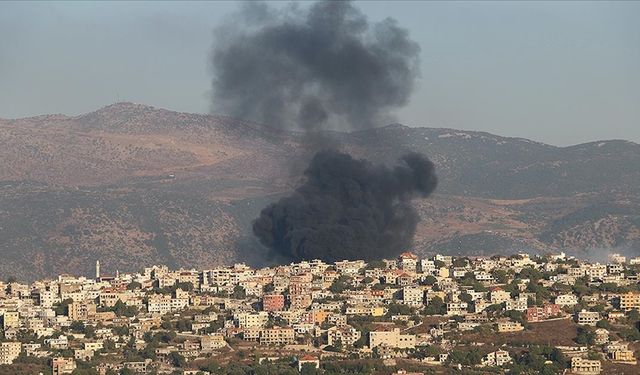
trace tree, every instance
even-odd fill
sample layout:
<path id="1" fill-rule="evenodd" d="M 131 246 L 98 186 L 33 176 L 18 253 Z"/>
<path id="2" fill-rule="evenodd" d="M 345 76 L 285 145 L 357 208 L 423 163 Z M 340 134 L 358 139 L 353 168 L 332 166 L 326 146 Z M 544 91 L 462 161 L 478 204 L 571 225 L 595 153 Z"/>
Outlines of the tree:
<path id="1" fill-rule="evenodd" d="M 192 325 L 191 320 L 185 319 L 181 319 L 177 321 L 176 325 L 176 329 L 180 332 L 182 332 L 191 331 L 192 327 Z"/>
<path id="2" fill-rule="evenodd" d="M 80 333 L 84 333 L 85 328 L 85 324 L 83 322 L 79 321 L 73 321 L 69 326 L 70 329 L 75 332 Z"/>
<path id="3" fill-rule="evenodd" d="M 505 316 L 509 318 L 514 321 L 524 324 L 524 315 L 522 312 L 514 310 L 509 310 L 505 312 Z"/>
<path id="4" fill-rule="evenodd" d="M 640 339 L 640 331 L 635 327 L 631 327 L 633 328 L 625 328 L 618 332 L 621 338 L 625 339 L 625 340 L 634 342 L 635 341 L 639 341 Z"/>
<path id="5" fill-rule="evenodd" d="M 194 287 L 192 283 L 190 282 L 181 282 L 175 284 L 175 289 L 180 289 L 184 291 L 193 291 Z"/>
<path id="6" fill-rule="evenodd" d="M 235 299 L 245 299 L 246 297 L 246 293 L 245 289 L 241 286 L 239 285 L 235 285 L 232 293 L 231 297 Z"/>
<path id="7" fill-rule="evenodd" d="M 488 306 L 483 310 L 490 314 L 495 313 L 504 309 L 504 303 L 497 303 Z"/>
<path id="8" fill-rule="evenodd" d="M 449 359 L 450 363 L 459 364 L 467 366 L 479 364 L 482 360 L 482 356 L 480 352 L 479 352 L 477 348 L 473 348 L 470 350 L 453 350 L 450 352 Z"/>
<path id="9" fill-rule="evenodd" d="M 442 315 L 446 314 L 446 306 L 441 298 L 437 296 L 434 296 L 428 303 L 427 307 L 424 310 L 424 314 L 427 315 Z"/>
<path id="10" fill-rule="evenodd" d="M 54 311 L 57 316 L 60 315 L 67 315 L 68 311 L 68 305 L 72 304 L 74 300 L 69 298 L 62 301 L 59 305 L 54 308 Z"/>
<path id="11" fill-rule="evenodd" d="M 637 309 L 633 309 L 627 312 L 627 319 L 632 322 L 635 322 L 640 320 L 640 311 L 639 313 Z"/>
<path id="12" fill-rule="evenodd" d="M 85 337 L 90 338 L 96 338 L 95 331 L 96 330 L 94 326 L 88 325 L 89 326 L 85 326 L 84 331 Z"/>
<path id="13" fill-rule="evenodd" d="M 186 365 L 186 361 L 185 357 L 180 354 L 179 353 L 174 351 L 169 354 L 169 361 L 173 366 L 178 367 L 183 367 Z"/>
<path id="14" fill-rule="evenodd" d="M 584 345 L 594 345 L 595 341 L 595 334 L 591 329 L 584 327 L 580 326 L 582 327 L 578 327 L 576 340 L 575 338 L 576 343 Z"/>
<path id="15" fill-rule="evenodd" d="M 334 281 L 330 287 L 330 291 L 335 294 L 339 294 L 345 291 L 350 286 L 346 283 L 351 279 L 345 276 L 340 276 L 339 278 Z"/>
<path id="16" fill-rule="evenodd" d="M 532 281 L 527 286 L 527 291 L 536 294 L 536 301 L 537 301 L 541 303 L 546 300 L 550 299 L 550 293 L 546 288 L 539 284 L 537 284 Z"/>
<path id="17" fill-rule="evenodd" d="M 134 281 L 133 281 L 127 285 L 127 289 L 130 290 L 140 289 L 142 288 L 142 284 L 138 282 Z"/>
<path id="18" fill-rule="evenodd" d="M 314 364 L 308 363 L 306 363 L 301 366 L 300 374 L 303 375 L 314 375 L 319 373 Z"/>
<path id="19" fill-rule="evenodd" d="M 593 351 L 589 351 L 587 356 L 589 360 L 601 360 L 602 358 L 599 354 Z"/>
<path id="20" fill-rule="evenodd" d="M 158 342 L 152 342 L 139 352 L 142 357 L 146 359 L 150 359 L 155 360 L 156 358 L 155 350 L 158 346 Z"/>
<path id="21" fill-rule="evenodd" d="M 556 363 L 559 367 L 563 369 L 567 368 L 569 364 L 569 360 L 568 359 L 561 350 L 557 348 L 553 348 L 549 359 Z"/>
<path id="22" fill-rule="evenodd" d="M 117 316 L 133 317 L 137 315 L 138 311 L 138 309 L 134 306 L 129 306 L 127 305 L 119 299 L 118 300 L 115 304 L 111 309 Z"/>
<path id="23" fill-rule="evenodd" d="M 508 274 L 505 270 L 499 269 L 497 269 L 492 272 L 492 275 L 496 282 L 500 284 L 504 284 L 508 283 Z"/>
<path id="24" fill-rule="evenodd" d="M 103 345 L 103 349 L 107 352 L 112 352 L 116 350 L 115 342 L 109 339 L 108 339 L 104 341 Z"/>
<path id="25" fill-rule="evenodd" d="M 459 299 L 464 302 L 468 303 L 468 304 L 472 302 L 473 298 L 471 295 L 465 292 L 464 292 L 459 295 Z"/>
<path id="26" fill-rule="evenodd" d="M 520 279 L 530 279 L 531 283 L 534 283 L 543 278 L 543 274 L 539 271 L 531 267 L 526 267 L 528 268 L 523 268 L 519 274 Z"/>
<path id="27" fill-rule="evenodd" d="M 368 344 L 369 331 L 370 330 L 362 328 L 364 329 L 361 329 L 361 335 L 359 339 L 355 342 L 353 346 L 356 348 L 362 348 Z"/>
<path id="28" fill-rule="evenodd" d="M 459 258 L 455 258 L 452 263 L 453 266 L 456 267 L 465 267 L 467 266 L 469 262 L 467 258 L 461 257 Z"/>
<path id="29" fill-rule="evenodd" d="M 551 289 L 555 292 L 559 294 L 566 294 L 571 292 L 572 290 L 571 286 L 570 286 L 566 284 L 555 282 L 551 287 Z"/>
<path id="30" fill-rule="evenodd" d="M 267 283 L 263 288 L 263 292 L 266 293 L 271 293 L 275 291 L 275 288 L 273 283 Z"/>
<path id="31" fill-rule="evenodd" d="M 386 264 L 384 261 L 380 260 L 372 260 L 374 261 L 370 261 L 365 268 L 366 269 L 387 269 Z"/>
<path id="32" fill-rule="evenodd" d="M 116 335 L 121 336 L 128 336 L 129 334 L 129 328 L 126 326 L 115 326 L 112 328 L 112 332 Z"/>
<path id="33" fill-rule="evenodd" d="M 388 305 L 387 316 L 389 317 L 393 315 L 410 315 L 414 312 L 413 311 L 411 307 L 407 305 L 395 303 L 392 303 Z"/>
<path id="34" fill-rule="evenodd" d="M 437 283 L 437 279 L 433 276 L 431 275 L 429 275 L 424 278 L 423 283 L 426 285 L 431 286 Z"/>

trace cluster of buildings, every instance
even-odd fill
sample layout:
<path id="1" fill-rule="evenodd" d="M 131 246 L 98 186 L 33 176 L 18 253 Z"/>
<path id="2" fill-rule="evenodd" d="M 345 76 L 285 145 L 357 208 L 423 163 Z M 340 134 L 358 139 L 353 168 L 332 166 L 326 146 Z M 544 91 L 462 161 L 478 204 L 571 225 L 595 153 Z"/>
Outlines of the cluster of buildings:
<path id="1" fill-rule="evenodd" d="M 425 347 L 438 347 L 441 354 L 419 359 L 430 364 L 449 364 L 449 353 L 457 344 L 446 336 L 449 331 L 465 332 L 488 326 L 498 334 L 523 331 L 526 325 L 548 320 L 573 318 L 578 325 L 594 326 L 604 318 L 614 322 L 633 309 L 640 309 L 637 275 L 627 272 L 629 267 L 640 262 L 638 258 L 630 260 L 617 256 L 608 264 L 597 264 L 567 258 L 564 254 L 542 258 L 528 256 L 460 258 L 442 255 L 421 259 L 410 253 L 403 253 L 396 259 L 367 263 L 361 260 L 347 260 L 329 264 L 316 260 L 258 269 L 241 264 L 204 270 L 171 270 L 165 266 L 148 267 L 139 273 L 121 273 L 113 277 L 101 276 L 97 263 L 95 278 L 64 275 L 27 284 L 16 282 L 0 283 L 0 311 L 2 334 L 0 345 L 0 364 L 11 364 L 20 356 L 48 358 L 55 374 L 71 373 L 80 361 L 94 363 L 100 372 L 125 368 L 142 373 L 150 370 L 171 372 L 183 366 L 176 358 L 193 359 L 210 357 L 231 349 L 237 343 L 252 343 L 266 351 L 276 348 L 299 354 L 299 366 L 304 362 L 320 365 L 322 357 L 348 352 L 364 358 L 375 357 L 391 360 L 399 357 L 408 358 Z M 628 363 L 635 361 L 634 354 L 624 342 L 609 340 L 609 331 L 600 327 L 595 338 L 605 359 Z M 599 373 L 601 360 L 587 360 L 585 351 L 570 349 L 572 372 L 586 374 Z M 506 349 L 485 354 L 478 366 L 506 367 L 514 360 Z M 573 292 L 570 287 L 583 282 L 595 287 L 604 284 L 630 290 L 625 292 L 600 291 L 583 294 Z M 427 315 L 441 316 L 440 323 L 426 327 L 421 318 Z M 534 280 L 520 276 L 524 269 L 540 272 L 544 277 Z M 154 335 L 169 331 L 176 333 L 168 340 L 149 340 Z M 550 291 L 549 298 L 543 301 L 531 284 Z M 133 360 L 121 355 L 125 350 L 142 353 Z M 554 284 L 567 286 L 562 292 L 554 292 Z M 522 319 L 515 319 L 509 311 L 518 312 Z M 590 309 L 601 304 L 603 309 Z"/>

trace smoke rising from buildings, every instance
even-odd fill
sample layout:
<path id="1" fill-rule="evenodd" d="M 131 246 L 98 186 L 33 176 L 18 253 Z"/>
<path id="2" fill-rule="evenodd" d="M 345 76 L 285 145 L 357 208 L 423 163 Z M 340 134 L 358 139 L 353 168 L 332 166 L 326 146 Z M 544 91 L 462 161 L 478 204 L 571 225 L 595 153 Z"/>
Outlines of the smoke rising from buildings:
<path id="1" fill-rule="evenodd" d="M 373 24 L 349 1 L 320 1 L 304 9 L 295 4 L 278 11 L 263 3 L 248 3 L 223 27 L 216 30 L 211 60 L 213 79 L 213 110 L 273 127 L 303 131 L 307 134 L 302 153 L 317 152 L 304 172 L 306 180 L 292 195 L 264 208 L 253 224 L 253 232 L 260 242 L 279 256 L 297 260 L 318 258 L 327 261 L 346 259 L 379 259 L 407 249 L 411 244 L 419 218 L 409 201 L 416 196 L 426 197 L 435 189 L 437 182 L 432 163 L 420 154 L 406 154 L 395 167 L 376 166 L 336 150 L 336 144 L 323 130 L 351 130 L 371 128 L 392 120 L 393 111 L 407 104 L 419 73 L 419 47 L 392 18 Z"/>
<path id="2" fill-rule="evenodd" d="M 315 155 L 305 173 L 307 180 L 293 194 L 263 209 L 253 226 L 254 233 L 264 245 L 274 250 L 279 254 L 296 260 L 317 258 L 327 261 L 347 259 L 378 259 L 399 253 L 410 246 L 419 217 L 409 202 L 413 196 L 427 197 L 435 188 L 437 183 L 433 164 L 422 155 L 415 153 L 406 154 L 395 167 L 375 166 L 364 160 L 357 160 L 346 154 L 335 151 L 321 151 Z"/>
<path id="3" fill-rule="evenodd" d="M 419 46 L 409 38 L 408 32 L 390 18 L 371 25 L 362 13 L 349 2 L 337 1 L 321 1 L 303 9 L 294 4 L 281 11 L 273 9 L 264 3 L 249 3 L 226 25 L 216 30 L 211 62 L 213 77 L 213 111 L 254 121 L 273 127 L 307 130 L 338 129 L 360 129 L 382 124 L 392 118 L 392 112 L 408 103 L 416 79 L 419 74 Z"/>

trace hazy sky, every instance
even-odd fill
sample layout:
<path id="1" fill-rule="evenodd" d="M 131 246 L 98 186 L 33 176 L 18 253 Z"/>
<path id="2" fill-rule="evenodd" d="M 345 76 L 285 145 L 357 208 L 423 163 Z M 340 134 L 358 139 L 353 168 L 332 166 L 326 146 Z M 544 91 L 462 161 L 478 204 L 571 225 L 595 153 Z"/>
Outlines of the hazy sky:
<path id="1" fill-rule="evenodd" d="M 525 137 L 557 145 L 565 145 L 600 139 L 620 138 L 640 142 L 640 2 L 422 2 L 391 2 L 374 1 L 356 3 L 372 22 L 393 16 L 422 47 L 422 79 L 410 105 L 398 113 L 399 121 L 407 125 L 441 127 L 488 131 L 499 135 Z M 232 2 L 145 2 L 135 3 L 59 2 L 18 3 L 0 2 L 0 118 L 14 118 L 47 113 L 80 114 L 119 101 L 132 101 L 186 112 L 208 112 L 211 77 L 208 68 L 208 56 L 213 42 L 212 29 L 238 6 Z"/>

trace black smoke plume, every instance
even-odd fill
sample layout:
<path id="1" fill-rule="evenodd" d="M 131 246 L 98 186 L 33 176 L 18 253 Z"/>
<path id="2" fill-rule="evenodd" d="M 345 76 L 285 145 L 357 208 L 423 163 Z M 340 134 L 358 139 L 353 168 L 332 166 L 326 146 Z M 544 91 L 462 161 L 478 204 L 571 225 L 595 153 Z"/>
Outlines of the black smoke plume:
<path id="1" fill-rule="evenodd" d="M 419 46 L 409 38 L 408 31 L 398 26 L 395 20 L 389 18 L 371 25 L 362 13 L 349 2 L 337 1 L 321 1 L 303 10 L 294 4 L 282 10 L 275 10 L 264 3 L 249 3 L 229 22 L 216 30 L 211 62 L 213 77 L 213 111 L 277 127 L 307 130 L 368 128 L 389 120 L 394 110 L 407 104 L 414 87 L 414 82 L 419 73 Z"/>
<path id="2" fill-rule="evenodd" d="M 362 259 L 369 260 L 392 256 L 410 247 L 419 217 L 409 202 L 413 196 L 427 197 L 435 188 L 437 183 L 433 164 L 422 155 L 415 153 L 406 154 L 395 167 L 375 166 L 364 160 L 357 160 L 346 154 L 335 151 L 321 151 L 316 154 L 305 172 L 306 182 L 291 195 L 263 209 L 258 219 L 254 222 L 253 231 L 263 244 L 280 254 L 295 260 L 308 259 L 320 259 L 330 262 L 345 259 Z"/>
<path id="3" fill-rule="evenodd" d="M 248 3 L 222 27 L 217 29 L 211 59 L 213 78 L 213 110 L 273 127 L 308 131 L 302 153 L 308 154 L 320 149 L 336 147 L 335 140 L 319 130 L 354 130 L 374 127 L 390 120 L 394 110 L 407 104 L 419 73 L 419 46 L 409 38 L 408 32 L 390 18 L 378 23 L 369 23 L 364 15 L 348 1 L 321 1 L 304 8 L 295 4 L 278 11 L 264 3 Z M 292 195 L 266 207 L 253 224 L 253 231 L 260 242 L 280 256 L 297 260 L 318 258 L 327 261 L 346 259 L 379 259 L 407 249 L 411 244 L 419 216 L 410 205 L 412 197 L 430 195 L 437 183 L 432 163 L 420 154 L 405 155 L 396 167 L 375 166 L 334 150 L 325 150 L 315 154 L 305 172 L 306 181 Z"/>

